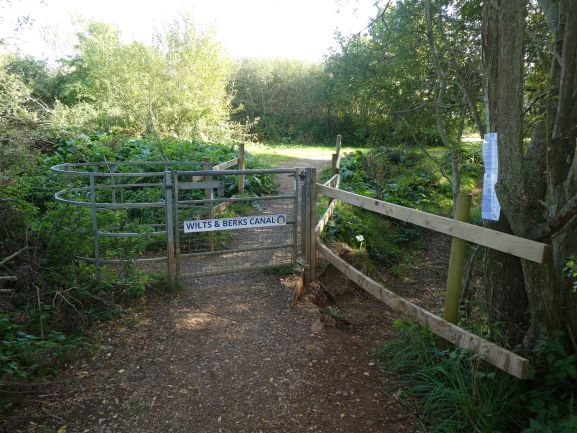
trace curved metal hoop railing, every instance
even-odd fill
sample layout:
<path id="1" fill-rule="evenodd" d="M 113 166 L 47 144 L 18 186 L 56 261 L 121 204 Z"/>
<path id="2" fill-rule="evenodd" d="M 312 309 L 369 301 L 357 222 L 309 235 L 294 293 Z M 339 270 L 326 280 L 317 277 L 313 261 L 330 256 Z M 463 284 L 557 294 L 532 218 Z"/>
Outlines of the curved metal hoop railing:
<path id="1" fill-rule="evenodd" d="M 53 194 L 56 201 L 65 204 L 90 209 L 93 238 L 93 257 L 77 256 L 79 260 L 98 265 L 106 264 L 115 265 L 131 263 L 147 263 L 168 261 L 167 248 L 162 247 L 162 252 L 157 254 L 148 252 L 146 257 L 110 257 L 101 253 L 102 239 L 132 239 L 146 237 L 167 238 L 167 195 L 171 194 L 171 178 L 173 171 L 181 170 L 224 169 L 238 164 L 240 158 L 236 158 L 215 166 L 205 161 L 201 162 L 179 161 L 116 161 L 73 163 L 62 163 L 51 167 L 51 172 L 65 178 L 66 187 Z M 148 215 L 141 224 L 127 224 L 134 229 L 129 231 L 121 227 L 108 227 L 99 222 L 99 211 L 125 211 L 129 217 L 142 220 L 142 214 L 148 211 Z"/>

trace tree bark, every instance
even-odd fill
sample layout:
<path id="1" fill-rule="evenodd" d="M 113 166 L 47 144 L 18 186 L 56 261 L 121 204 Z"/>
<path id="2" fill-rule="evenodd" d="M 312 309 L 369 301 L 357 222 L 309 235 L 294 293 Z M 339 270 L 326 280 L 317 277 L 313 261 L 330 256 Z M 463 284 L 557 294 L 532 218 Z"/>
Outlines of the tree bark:
<path id="1" fill-rule="evenodd" d="M 508 336 L 514 344 L 520 343 L 529 327 L 530 320 L 528 299 L 525 290 L 524 274 L 521 260 L 514 256 L 490 249 L 485 249 L 483 260 L 483 269 L 485 293 L 485 298 L 488 309 L 490 322 L 495 325 L 502 325 Z M 511 229 L 503 215 L 499 221 L 486 224 L 484 226 L 489 228 L 511 234 Z"/>

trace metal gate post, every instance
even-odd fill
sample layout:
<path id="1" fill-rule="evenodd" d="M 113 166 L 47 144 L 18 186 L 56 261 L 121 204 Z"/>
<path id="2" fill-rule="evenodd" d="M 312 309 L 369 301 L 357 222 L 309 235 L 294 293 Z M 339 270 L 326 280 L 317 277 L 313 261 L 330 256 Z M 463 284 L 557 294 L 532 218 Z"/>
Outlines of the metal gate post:
<path id="1" fill-rule="evenodd" d="M 299 244 L 298 240 L 300 224 L 299 223 L 299 218 L 302 223 L 302 217 L 300 211 L 301 206 L 300 205 L 300 169 L 295 169 L 294 173 L 288 176 L 294 176 L 294 191 L 293 214 L 294 218 L 293 233 L 293 245 L 294 243 L 293 252 L 293 268 L 297 269 L 296 268 L 299 255 Z"/>
<path id="2" fill-rule="evenodd" d="M 165 187 L 165 202 L 167 249 L 167 268 L 169 287 L 174 288 L 176 280 L 175 242 L 174 235 L 174 203 L 172 172 L 168 171 L 165 171 L 164 179 Z"/>
<path id="3" fill-rule="evenodd" d="M 91 206 L 92 228 L 93 232 L 94 252 L 94 256 L 95 262 L 98 268 L 98 272 L 100 272 L 100 263 L 99 240 L 100 232 L 98 228 L 97 215 L 97 202 L 95 180 L 95 175 L 91 173 L 89 178 L 90 186 L 90 200 Z"/>
<path id="4" fill-rule="evenodd" d="M 205 189 L 205 197 L 209 204 L 209 209 L 208 218 L 214 218 L 214 204 L 212 200 L 214 199 L 214 191 L 212 187 Z M 209 248 L 212 253 L 215 249 L 215 239 L 214 232 L 210 231 L 208 234 L 209 240 Z M 209 171 L 213 170 L 213 165 L 210 160 L 210 158 L 205 157 L 203 160 L 203 169 Z M 205 176 L 204 178 L 208 183 L 212 184 L 214 177 L 212 176 Z"/>
<path id="5" fill-rule="evenodd" d="M 180 227 L 181 227 L 179 211 L 179 188 L 178 171 L 173 171 L 173 187 L 174 195 L 173 193 L 174 225 L 174 236 L 175 266 L 175 270 L 176 278 L 179 278 L 180 274 Z"/>
<path id="6" fill-rule="evenodd" d="M 240 141 L 239 145 L 238 162 L 238 166 L 239 170 L 244 170 L 245 168 L 245 143 Z M 245 192 L 244 187 L 245 177 L 242 173 L 238 177 L 238 192 L 239 194 L 243 194 Z"/>

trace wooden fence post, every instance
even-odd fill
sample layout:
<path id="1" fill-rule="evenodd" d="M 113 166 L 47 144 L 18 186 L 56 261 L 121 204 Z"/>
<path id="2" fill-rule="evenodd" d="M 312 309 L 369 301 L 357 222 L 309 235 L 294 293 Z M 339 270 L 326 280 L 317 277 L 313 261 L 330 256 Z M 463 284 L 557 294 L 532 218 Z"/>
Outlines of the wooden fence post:
<path id="1" fill-rule="evenodd" d="M 238 166 L 239 170 L 244 170 L 245 168 L 245 145 L 244 141 L 239 143 Z M 238 176 L 238 191 L 239 195 L 244 193 L 244 188 L 245 176 L 241 174 L 241 175 Z"/>
<path id="2" fill-rule="evenodd" d="M 332 169 L 331 171 L 333 176 L 339 172 L 339 168 L 337 167 L 339 155 L 335 153 L 336 154 L 332 154 L 332 162 L 331 164 Z"/>
<path id="3" fill-rule="evenodd" d="M 447 292 L 445 302 L 444 315 L 444 319 L 452 323 L 458 322 L 458 309 L 461 290 L 462 276 L 466 251 L 466 241 L 453 236 L 452 241 L 447 281 Z M 457 196 L 455 215 L 455 220 L 464 222 L 468 222 L 470 217 L 470 210 L 472 195 L 460 193 Z"/>
<path id="4" fill-rule="evenodd" d="M 336 151 L 332 156 L 332 175 L 339 173 L 340 165 L 340 160 L 339 162 L 340 157 L 341 141 L 342 138 L 341 135 L 337 135 L 336 144 Z"/>
<path id="5" fill-rule="evenodd" d="M 317 222 L 316 214 L 317 210 L 317 181 L 316 168 L 311 168 L 310 207 L 310 256 L 310 278 L 309 283 L 316 279 L 317 244 L 317 235 L 315 230 Z"/>
<path id="6" fill-rule="evenodd" d="M 303 228 L 302 241 L 305 259 L 305 267 L 303 279 L 303 286 L 306 290 L 315 277 L 316 257 L 316 234 L 315 230 L 316 216 L 316 201 L 314 195 L 316 195 L 316 170 L 312 168 L 306 168 L 303 189 Z"/>

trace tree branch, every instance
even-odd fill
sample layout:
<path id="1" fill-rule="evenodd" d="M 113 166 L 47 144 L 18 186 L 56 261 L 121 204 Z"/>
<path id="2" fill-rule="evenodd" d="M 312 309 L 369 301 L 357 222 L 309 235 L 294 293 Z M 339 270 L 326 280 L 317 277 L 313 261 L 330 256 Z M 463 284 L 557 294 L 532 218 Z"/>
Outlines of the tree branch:
<path id="1" fill-rule="evenodd" d="M 445 146 L 450 149 L 451 153 L 452 179 L 453 207 L 453 212 L 456 197 L 461 188 L 461 183 L 459 153 L 460 149 L 458 143 L 451 139 L 447 130 L 447 127 L 443 119 L 442 105 L 445 98 L 445 94 L 447 87 L 447 73 L 441 62 L 441 57 L 435 41 L 433 33 L 432 14 L 432 4 L 431 0 L 425 0 L 425 12 L 426 30 L 427 38 L 437 72 L 439 84 L 438 88 L 437 103 L 435 107 L 435 114 L 437 130 Z M 441 15 L 439 12 L 439 27 L 442 37 L 444 34 L 443 24 Z"/>
<path id="2" fill-rule="evenodd" d="M 6 263 L 11 260 L 15 258 L 29 247 L 24 246 L 26 247 L 24 247 L 10 255 L 0 261 L 0 266 L 4 265 Z"/>
<path id="3" fill-rule="evenodd" d="M 527 198 L 527 205 L 536 210 L 535 214 L 540 215 L 545 211 L 542 203 L 545 199 L 547 188 L 547 140 L 546 121 L 540 120 L 535 123 L 530 143 L 525 156 L 524 162 L 529 184 L 532 185 L 532 193 Z"/>
<path id="4" fill-rule="evenodd" d="M 545 235 L 553 234 L 560 231 L 570 222 L 577 216 L 577 194 L 571 198 L 551 220 L 548 226 L 548 233 Z"/>
<path id="5" fill-rule="evenodd" d="M 549 222 L 535 226 L 535 228 L 528 233 L 528 238 L 536 240 L 541 240 L 554 235 L 564 229 L 577 215 L 577 193 L 562 207 L 560 211 L 551 218 Z"/>
<path id="6" fill-rule="evenodd" d="M 539 5 L 541 8 L 547 20 L 547 23 L 552 34 L 555 34 L 558 22 L 557 17 L 558 19 L 558 3 L 553 0 L 537 0 Z"/>
<path id="7" fill-rule="evenodd" d="M 444 178 L 451 184 L 454 182 L 450 175 L 448 175 L 443 167 L 441 162 L 440 162 L 434 157 L 430 154 L 426 148 L 417 138 L 414 133 L 413 128 L 411 128 L 409 124 L 404 117 L 401 117 L 402 121 L 407 125 L 409 132 L 416 146 L 420 148 L 425 156 L 431 160 L 438 168 Z"/>

